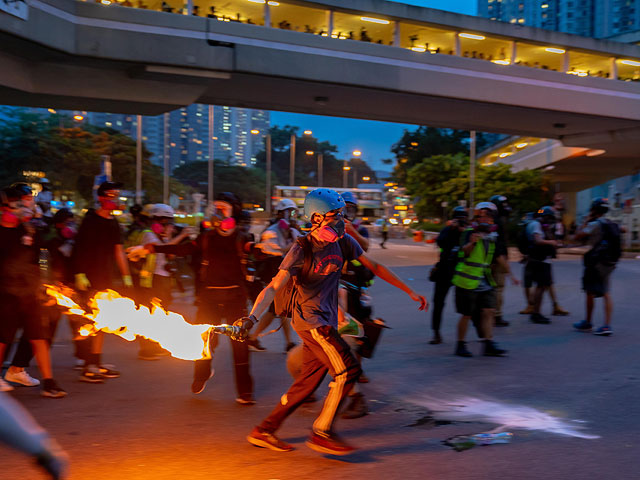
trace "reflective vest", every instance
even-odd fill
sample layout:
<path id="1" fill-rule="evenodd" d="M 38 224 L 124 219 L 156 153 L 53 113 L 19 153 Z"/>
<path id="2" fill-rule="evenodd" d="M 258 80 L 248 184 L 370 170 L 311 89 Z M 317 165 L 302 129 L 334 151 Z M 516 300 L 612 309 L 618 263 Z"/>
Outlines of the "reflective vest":
<path id="1" fill-rule="evenodd" d="M 470 254 L 467 258 L 461 248 L 459 252 L 460 261 L 458 262 L 454 276 L 452 280 L 453 285 L 469 290 L 473 290 L 477 288 L 485 276 L 490 285 L 494 287 L 496 285 L 492 277 L 490 266 L 494 255 L 495 247 L 495 243 L 489 243 L 488 250 L 489 251 L 485 252 L 483 241 L 479 240 Z"/>

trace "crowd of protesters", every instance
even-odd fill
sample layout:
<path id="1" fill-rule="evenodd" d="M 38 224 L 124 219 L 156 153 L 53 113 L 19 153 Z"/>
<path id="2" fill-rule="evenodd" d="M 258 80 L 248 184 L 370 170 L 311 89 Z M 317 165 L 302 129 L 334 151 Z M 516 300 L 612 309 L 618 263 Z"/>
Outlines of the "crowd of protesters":
<path id="1" fill-rule="evenodd" d="M 207 221 L 195 228 L 177 229 L 174 223 L 175 211 L 165 203 L 130 208 L 131 222 L 126 228 L 113 214 L 120 209 L 120 184 L 108 181 L 96 188 L 96 205 L 79 219 L 66 207 L 52 213 L 47 205 L 39 205 L 29 184 L 17 183 L 1 190 L 2 211 L 0 233 L 0 356 L 9 366 L 0 381 L 0 391 L 11 391 L 18 385 L 41 388 L 42 396 L 61 399 L 66 393 L 53 376 L 50 348 L 63 310 L 44 294 L 43 284 L 50 283 L 65 287 L 83 305 L 97 291 L 114 288 L 144 306 L 157 298 L 166 309 L 172 302 L 172 290 L 177 283 L 175 258 L 188 257 L 192 267 L 197 310 L 193 323 L 230 323 L 236 327 L 231 339 L 237 402 L 242 405 L 255 404 L 249 351 L 265 351 L 259 339 L 276 317 L 285 336 L 284 349 L 294 381 L 275 408 L 246 438 L 254 445 L 284 452 L 294 448 L 274 435 L 286 418 L 303 403 L 316 400 L 314 393 L 328 372 L 334 379 L 307 443 L 311 449 L 341 456 L 355 450 L 334 432 L 334 420 L 345 397 L 351 399 L 342 416 L 354 419 L 367 413 L 366 401 L 358 383 L 367 383 L 360 358 L 372 354 L 371 331 L 384 327 L 372 324 L 367 289 L 376 276 L 405 292 L 423 311 L 428 302 L 389 270 L 369 256 L 369 232 L 358 220 L 356 196 L 323 188 L 310 191 L 303 204 L 307 225 L 298 224 L 296 203 L 285 199 L 275 206 L 276 215 L 257 237 L 250 232 L 251 219 L 237 195 L 227 192 L 217 195 Z M 474 324 L 486 357 L 507 355 L 493 340 L 493 328 L 510 326 L 502 311 L 505 278 L 519 284 L 510 267 L 508 225 L 511 210 L 506 197 L 498 195 L 475 205 L 471 211 L 458 206 L 437 239 L 441 257 L 428 278 L 435 282 L 432 319 L 433 344 L 444 343 L 441 333 L 442 315 L 448 291 L 455 286 L 455 307 L 459 315 L 455 356 L 472 357 L 465 341 L 469 324 Z M 534 323 L 545 324 L 551 321 L 540 312 L 544 292 L 551 294 L 554 316 L 568 314 L 557 302 L 553 286 L 552 261 L 565 238 L 557 208 L 544 206 L 524 220 L 516 242 L 522 254 L 526 307 L 523 311 Z M 586 319 L 573 325 L 578 331 L 591 331 L 595 297 L 605 298 L 605 322 L 594 334 L 612 335 L 609 278 L 621 253 L 619 227 L 604 217 L 609 207 L 605 199 L 597 199 L 574 237 L 591 245 L 584 259 L 583 289 L 586 293 Z M 116 367 L 103 361 L 103 332 L 81 338 L 78 331 L 86 320 L 69 315 L 80 381 L 94 384 L 121 376 Z M 211 359 L 195 360 L 191 393 L 200 394 L 214 373 Z M 168 353 L 152 340 L 139 337 L 139 360 L 155 360 Z M 34 357 L 42 380 L 32 377 L 25 369 Z M 6 357 L 19 331 L 21 336 L 11 357 Z M 215 352 L 219 337 L 210 338 L 211 358 Z M 297 346 L 292 328 L 302 342 Z"/>

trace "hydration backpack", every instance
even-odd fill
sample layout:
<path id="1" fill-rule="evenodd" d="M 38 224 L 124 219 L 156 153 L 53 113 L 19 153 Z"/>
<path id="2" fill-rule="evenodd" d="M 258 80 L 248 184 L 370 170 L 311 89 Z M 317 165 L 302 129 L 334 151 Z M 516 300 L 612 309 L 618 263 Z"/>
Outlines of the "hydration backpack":
<path id="1" fill-rule="evenodd" d="M 524 223 L 518 232 L 516 239 L 516 244 L 518 249 L 521 254 L 526 256 L 530 254 L 531 244 L 527 234 L 527 227 L 528 223 Z"/>
<path id="2" fill-rule="evenodd" d="M 622 255 L 621 236 L 620 228 L 617 224 L 606 219 L 599 222 L 602 230 L 602 239 L 590 250 L 585 254 L 584 259 L 585 265 L 592 265 L 601 264 L 609 266 L 615 265 Z"/>

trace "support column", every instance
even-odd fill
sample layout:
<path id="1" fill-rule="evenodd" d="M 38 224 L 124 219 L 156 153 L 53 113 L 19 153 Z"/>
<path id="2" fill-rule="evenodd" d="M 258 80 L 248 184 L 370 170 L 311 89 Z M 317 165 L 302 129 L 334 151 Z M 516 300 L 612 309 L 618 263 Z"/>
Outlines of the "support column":
<path id="1" fill-rule="evenodd" d="M 318 183 L 318 187 L 322 187 L 323 185 L 323 154 L 319 153 L 321 154 L 318 154 L 318 170 L 317 175 Z"/>
<path id="2" fill-rule="evenodd" d="M 326 35 L 330 38 L 333 32 L 334 28 L 334 13 L 331 9 L 326 12 L 327 18 L 327 31 L 328 35 Z"/>
<path id="3" fill-rule="evenodd" d="M 508 59 L 510 62 L 510 64 L 514 64 L 516 62 L 517 56 L 517 42 L 513 41 L 512 40 L 510 47 L 510 56 Z"/>
<path id="4" fill-rule="evenodd" d="M 569 55 L 569 51 L 565 51 L 565 52 L 563 55 L 563 63 L 562 70 L 565 74 L 566 73 L 569 71 L 570 60 Z"/>
<path id="5" fill-rule="evenodd" d="M 454 55 L 458 56 L 461 56 L 461 47 L 460 42 L 459 33 L 456 33 L 455 35 L 454 54 Z"/>
<path id="6" fill-rule="evenodd" d="M 295 133 L 292 133 L 290 139 L 290 163 L 289 182 L 290 187 L 295 185 L 295 166 L 296 144 L 296 137 Z"/>
<path id="7" fill-rule="evenodd" d="M 476 159 L 476 132 L 472 130 L 470 133 L 470 190 L 470 200 L 469 211 L 473 212 L 474 205 L 475 199 L 475 181 Z"/>
<path id="8" fill-rule="evenodd" d="M 617 62 L 615 57 L 611 57 L 610 60 L 610 71 L 609 78 L 615 80 L 619 79 L 618 78 L 618 67 Z"/>
<path id="9" fill-rule="evenodd" d="M 183 14 L 186 15 L 191 15 L 193 11 L 193 0 L 184 0 L 184 7 Z"/>
<path id="10" fill-rule="evenodd" d="M 400 47 L 401 45 L 401 37 L 400 26 L 400 22 L 396 21 L 394 22 L 393 41 L 393 46 Z"/>
<path id="11" fill-rule="evenodd" d="M 268 3 L 269 2 L 265 2 L 264 9 L 264 26 L 268 27 L 272 27 L 271 22 L 270 7 Z"/>

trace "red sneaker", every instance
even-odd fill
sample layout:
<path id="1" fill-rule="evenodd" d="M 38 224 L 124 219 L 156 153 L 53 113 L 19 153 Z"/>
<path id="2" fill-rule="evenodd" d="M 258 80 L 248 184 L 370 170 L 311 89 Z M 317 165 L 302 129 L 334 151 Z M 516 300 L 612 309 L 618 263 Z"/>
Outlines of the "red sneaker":
<path id="1" fill-rule="evenodd" d="M 357 450 L 356 448 L 346 443 L 333 433 L 319 433 L 313 432 L 305 443 L 310 448 L 318 452 L 341 456 L 350 454 Z"/>
<path id="2" fill-rule="evenodd" d="M 294 450 L 293 446 L 281 440 L 271 433 L 260 431 L 256 426 L 247 437 L 248 442 L 257 447 L 266 448 L 276 451 L 287 452 Z"/>

